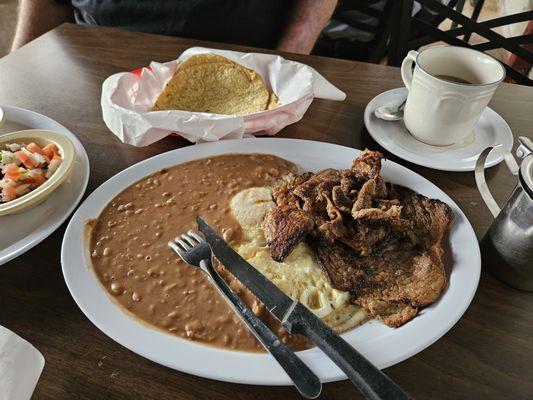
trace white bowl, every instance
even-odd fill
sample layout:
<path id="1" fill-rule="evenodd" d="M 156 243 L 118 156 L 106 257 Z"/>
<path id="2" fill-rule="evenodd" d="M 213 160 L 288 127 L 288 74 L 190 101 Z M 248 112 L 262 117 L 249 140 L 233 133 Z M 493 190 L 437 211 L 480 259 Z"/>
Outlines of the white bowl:
<path id="1" fill-rule="evenodd" d="M 21 212 L 37 205 L 46 199 L 69 175 L 74 164 L 75 154 L 75 149 L 73 143 L 65 136 L 52 131 L 36 129 L 30 129 L 10 133 L 0 136 L 0 148 L 6 144 L 16 142 L 33 142 L 43 147 L 47 144 L 54 143 L 58 148 L 63 161 L 57 171 L 47 180 L 40 186 L 28 193 L 14 200 L 0 204 L 0 216 L 17 213 Z"/>

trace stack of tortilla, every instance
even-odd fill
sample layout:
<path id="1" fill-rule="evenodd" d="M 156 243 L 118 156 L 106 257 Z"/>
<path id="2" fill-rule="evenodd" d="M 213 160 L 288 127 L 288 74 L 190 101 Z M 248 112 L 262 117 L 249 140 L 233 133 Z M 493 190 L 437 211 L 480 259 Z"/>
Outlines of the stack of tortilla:
<path id="1" fill-rule="evenodd" d="M 278 104 L 276 95 L 268 90 L 258 73 L 242 66 L 224 57 L 210 53 L 191 56 L 179 64 L 177 70 L 156 101 L 152 111 L 169 110 L 179 110 L 230 115 L 245 115 L 275 108 Z"/>

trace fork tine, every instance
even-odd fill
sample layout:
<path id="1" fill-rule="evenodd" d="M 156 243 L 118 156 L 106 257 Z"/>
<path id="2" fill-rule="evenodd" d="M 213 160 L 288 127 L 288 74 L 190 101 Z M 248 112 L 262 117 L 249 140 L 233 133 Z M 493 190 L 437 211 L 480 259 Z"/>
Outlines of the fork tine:
<path id="1" fill-rule="evenodd" d="M 191 247 L 189 244 L 184 241 L 179 237 L 176 237 L 174 240 L 174 242 L 178 244 L 184 251 L 188 251 Z"/>
<path id="2" fill-rule="evenodd" d="M 205 240 L 199 235 L 194 231 L 190 230 L 187 233 L 188 235 L 192 237 L 199 243 L 203 243 Z"/>
<path id="3" fill-rule="evenodd" d="M 169 241 L 168 244 L 182 259 L 184 255 L 184 253 L 185 253 L 183 249 L 174 242 L 173 241 Z"/>
<path id="4" fill-rule="evenodd" d="M 198 244 L 194 239 L 187 234 L 183 234 L 180 236 L 182 240 L 186 242 L 192 247 L 193 247 Z"/>

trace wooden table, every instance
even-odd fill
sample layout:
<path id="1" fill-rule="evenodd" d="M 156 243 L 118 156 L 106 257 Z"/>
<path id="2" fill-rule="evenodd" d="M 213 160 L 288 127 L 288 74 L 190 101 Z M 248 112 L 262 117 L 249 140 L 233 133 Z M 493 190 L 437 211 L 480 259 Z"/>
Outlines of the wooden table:
<path id="1" fill-rule="evenodd" d="M 36 399 L 297 399 L 296 390 L 288 387 L 260 387 L 230 384 L 199 378 L 165 368 L 139 356 L 117 344 L 95 328 L 76 306 L 63 280 L 59 256 L 64 227 L 28 252 L 0 268 L 0 323 L 32 342 L 45 355 L 46 365 L 35 392 Z M 105 28 L 92 28 L 66 24 L 0 60 L 0 103 L 23 107 L 48 115 L 72 130 L 86 147 L 91 163 L 91 176 L 86 195 L 108 178 L 134 163 L 168 150 L 187 145 L 185 140 L 170 137 L 146 148 L 136 148 L 122 143 L 108 131 L 102 120 L 99 100 L 102 81 L 112 73 L 131 70 L 147 65 L 151 60 L 164 61 L 176 58 L 186 48 L 199 44 L 212 47 L 243 49 L 236 46 L 136 33 Z M 439 341 L 417 355 L 385 371 L 416 398 L 447 399 L 510 399 L 531 398 L 533 391 L 533 294 L 511 289 L 483 271 L 478 292 L 463 318 Z M 319 57 L 284 54 L 287 58 L 304 62 L 314 67 L 333 83 L 348 94 L 345 102 L 315 100 L 301 122 L 285 128 L 278 136 L 300 138 L 336 143 L 357 148 L 380 149 L 364 128 L 363 113 L 366 103 L 382 91 L 401 86 L 399 70 L 395 68 Z M 473 173 L 450 173 L 431 170 L 413 165 L 385 152 L 386 156 L 418 172 L 439 186 L 457 202 L 470 220 L 480 239 L 492 220 L 476 189 Z M 531 135 L 533 124 L 533 89 L 503 83 L 490 105 L 509 123 L 515 135 Z M 505 201 L 516 181 L 502 164 L 488 171 L 489 183 L 500 203 Z M 346 381 L 324 385 L 323 399 L 357 398 L 357 391 Z"/>

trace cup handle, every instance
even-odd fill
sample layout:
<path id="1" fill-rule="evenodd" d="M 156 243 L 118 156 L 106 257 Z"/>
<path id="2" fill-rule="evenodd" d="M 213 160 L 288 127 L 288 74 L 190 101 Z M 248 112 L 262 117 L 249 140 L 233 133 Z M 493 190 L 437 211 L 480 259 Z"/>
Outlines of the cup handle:
<path id="1" fill-rule="evenodd" d="M 411 89 L 411 85 L 413 78 L 412 64 L 415 62 L 417 57 L 419 53 L 414 50 L 410 50 L 404 59 L 401 66 L 401 76 L 405 86 L 409 90 Z"/>
<path id="2" fill-rule="evenodd" d="M 485 148 L 479 155 L 475 165 L 475 178 L 478 189 L 484 202 L 495 218 L 497 217 L 501 210 L 491 193 L 486 181 L 484 172 L 486 159 L 491 151 L 495 149 L 501 152 L 508 168 L 513 175 L 518 175 L 519 167 L 511 152 L 501 144 L 494 146 Z"/>

